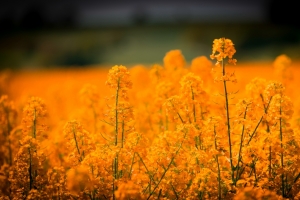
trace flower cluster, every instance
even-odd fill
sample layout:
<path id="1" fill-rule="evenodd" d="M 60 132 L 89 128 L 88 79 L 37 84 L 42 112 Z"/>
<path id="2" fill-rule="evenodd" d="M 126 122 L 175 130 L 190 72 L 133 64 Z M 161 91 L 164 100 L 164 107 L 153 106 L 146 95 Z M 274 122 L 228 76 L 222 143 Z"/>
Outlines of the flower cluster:
<path id="1" fill-rule="evenodd" d="M 47 114 L 46 106 L 43 99 L 42 99 L 38 97 L 31 97 L 28 101 L 26 105 L 23 110 L 23 120 L 22 118 L 23 131 L 24 135 L 30 135 L 34 138 L 38 136 L 45 136 L 44 132 L 47 130 L 47 126 L 43 123 L 44 116 L 45 118 Z"/>
<path id="2" fill-rule="evenodd" d="M 234 57 L 233 56 L 236 52 L 233 42 L 229 39 L 223 38 L 219 38 L 221 39 L 215 39 L 213 42 L 212 53 L 210 56 L 211 59 L 215 59 L 219 62 L 223 61 L 224 59 L 228 58 L 228 63 L 232 64 L 236 64 L 237 60 L 232 58 Z"/>
<path id="3" fill-rule="evenodd" d="M 113 89 L 118 91 L 121 97 L 122 97 L 125 99 L 127 99 L 127 91 L 132 88 L 132 83 L 130 77 L 130 75 L 128 70 L 125 66 L 119 65 L 121 66 L 116 65 L 110 69 L 108 74 L 108 78 L 106 82 L 106 85 Z"/>
<path id="4" fill-rule="evenodd" d="M 49 89 L 45 94 L 45 87 L 32 87 L 34 82 L 21 74 L 17 74 L 8 90 L 10 95 L 1 95 L 0 103 L 0 199 L 138 199 L 221 199 L 225 200 L 246 199 L 300 199 L 300 125 L 300 100 L 295 89 L 299 84 L 299 80 L 272 76 L 269 70 L 284 72 L 286 68 L 298 71 L 290 66 L 290 59 L 285 56 L 277 56 L 273 66 L 262 68 L 264 75 L 250 74 L 261 72 L 242 67 L 233 72 L 234 67 L 226 65 L 237 63 L 233 57 L 236 51 L 233 43 L 229 38 L 214 39 L 211 58 L 217 60 L 217 66 L 212 67 L 212 63 L 206 56 L 198 56 L 189 63 L 185 59 L 181 51 L 176 49 L 166 53 L 162 65 L 154 64 L 150 69 L 139 64 L 130 68 L 117 64 L 107 71 L 102 68 L 88 73 L 82 70 L 81 79 L 71 79 L 59 73 L 62 78 L 57 85 L 47 82 Z M 17 87 L 17 83 L 22 84 L 22 92 L 29 92 L 23 97 Z M 36 94 L 25 102 L 29 94 Z"/>

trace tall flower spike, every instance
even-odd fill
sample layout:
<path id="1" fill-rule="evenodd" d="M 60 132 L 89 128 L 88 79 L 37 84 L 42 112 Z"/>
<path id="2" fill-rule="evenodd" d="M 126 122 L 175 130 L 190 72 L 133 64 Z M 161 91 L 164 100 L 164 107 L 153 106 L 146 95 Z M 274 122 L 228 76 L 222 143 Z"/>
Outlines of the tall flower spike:
<path id="1" fill-rule="evenodd" d="M 22 122 L 24 135 L 31 135 L 34 139 L 40 133 L 41 133 L 46 130 L 47 127 L 39 121 L 47 115 L 46 106 L 42 98 L 36 97 L 31 97 L 28 101 L 26 105 L 23 110 L 23 117 Z M 36 133 L 39 132 L 38 134 Z"/>
<path id="2" fill-rule="evenodd" d="M 237 60 L 235 59 L 233 59 L 233 55 L 234 55 L 236 51 L 233 42 L 229 39 L 227 39 L 223 37 L 224 38 L 216 39 L 213 42 L 212 53 L 210 56 L 211 59 L 215 59 L 218 61 L 217 63 L 228 57 L 228 63 L 232 64 L 236 64 Z"/>
<path id="3" fill-rule="evenodd" d="M 234 186 L 235 184 L 236 186 L 237 174 L 235 178 L 233 159 L 232 148 L 232 141 L 231 137 L 232 131 L 230 119 L 231 119 L 230 115 L 229 100 L 229 94 L 227 88 L 227 83 L 228 81 L 235 82 L 234 73 L 230 74 L 231 73 L 226 72 L 226 69 L 224 60 L 227 59 L 228 64 L 235 64 L 237 60 L 232 58 L 236 51 L 233 43 L 230 39 L 220 38 L 221 39 L 216 39 L 213 41 L 213 45 L 212 50 L 211 59 L 216 59 L 217 61 L 216 65 L 220 66 L 221 64 L 222 68 L 222 76 L 221 81 L 223 82 L 224 92 L 225 101 L 226 119 L 227 131 L 228 139 L 229 155 L 229 159 L 231 171 L 230 173 L 231 175 L 231 180 Z"/>
<path id="4" fill-rule="evenodd" d="M 120 65 L 116 65 L 109 70 L 108 76 L 108 80 L 106 81 L 106 85 L 113 89 L 116 89 L 122 98 L 127 99 L 127 90 L 132 88 L 132 83 L 130 79 L 130 74 L 128 70 L 125 66 Z"/>

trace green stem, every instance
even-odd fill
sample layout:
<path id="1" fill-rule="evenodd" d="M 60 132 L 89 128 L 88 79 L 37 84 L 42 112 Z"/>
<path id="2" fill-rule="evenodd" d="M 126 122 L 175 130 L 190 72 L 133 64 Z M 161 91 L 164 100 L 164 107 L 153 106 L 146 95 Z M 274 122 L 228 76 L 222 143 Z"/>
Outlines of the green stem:
<path id="1" fill-rule="evenodd" d="M 150 198 L 153 194 L 159 185 L 160 183 L 163 179 L 169 169 L 173 162 L 175 158 L 175 157 L 179 152 L 183 144 L 184 140 L 183 140 L 178 148 L 175 153 L 171 160 L 166 169 L 164 169 L 164 172 L 158 182 L 150 193 L 147 199 L 147 200 L 150 199 Z M 187 132 L 186 130 L 184 137 L 184 139 L 185 139 Z"/>
<path id="2" fill-rule="evenodd" d="M 159 200 L 162 192 L 162 188 L 161 190 L 160 188 L 158 196 L 158 200 Z"/>
<path id="3" fill-rule="evenodd" d="M 194 121 L 196 124 L 196 110 L 194 100 L 194 94 L 192 86 L 191 85 L 191 89 L 193 104 L 193 109 Z"/>
<path id="4" fill-rule="evenodd" d="M 76 134 L 75 127 L 74 129 L 74 124 L 72 125 L 72 129 L 74 140 L 76 145 L 77 151 L 80 157 L 79 158 L 80 163 L 82 160 L 81 153 L 79 148 L 77 139 Z"/>
<path id="5" fill-rule="evenodd" d="M 279 120 L 280 124 L 280 139 L 281 143 L 280 141 L 281 151 L 281 167 L 283 171 L 284 166 L 283 154 L 283 150 L 282 137 L 283 137 L 282 134 L 282 116 L 281 118 L 282 112 L 282 108 L 280 103 L 280 116 Z M 284 173 L 282 172 L 281 176 L 282 188 L 282 197 L 286 196 L 285 195 L 285 190 L 284 177 Z M 281 99 L 280 102 L 281 104 Z"/>
<path id="6" fill-rule="evenodd" d="M 245 126 L 243 122 L 241 137 L 240 142 L 240 144 L 238 156 L 238 162 L 236 167 L 237 167 L 236 177 L 235 180 L 234 184 L 235 186 L 239 178 L 240 177 L 239 172 L 240 167 L 239 166 L 241 159 L 241 154 L 243 141 Z M 243 119 L 245 120 L 246 119 L 247 111 L 247 106 L 244 113 L 244 115 Z"/>
<path id="7" fill-rule="evenodd" d="M 150 193 L 147 199 L 147 200 L 150 199 L 150 198 L 153 194 L 154 192 L 157 188 L 164 177 L 166 173 L 169 169 L 175 157 L 176 156 L 173 156 L 170 162 L 167 167 L 164 171 L 164 172 L 161 177 L 160 179 L 153 189 Z"/>
<path id="8" fill-rule="evenodd" d="M 112 187 L 112 195 L 114 200 L 116 199 L 115 196 L 114 191 L 115 193 L 115 179 L 116 175 L 115 170 L 115 157 L 112 163 L 113 176 Z"/>
<path id="9" fill-rule="evenodd" d="M 248 146 L 251 141 L 259 126 L 262 121 L 263 117 L 262 115 L 258 123 L 252 133 L 248 142 L 247 143 Z"/>
<path id="10" fill-rule="evenodd" d="M 155 185 L 155 182 L 152 175 L 148 169 L 141 156 L 137 153 L 136 153 L 140 159 L 140 160 L 145 168 L 147 173 L 149 177 L 149 181 L 150 180 L 148 185 L 146 188 L 143 193 L 147 190 L 148 186 L 149 187 L 149 194 L 151 191 L 151 181 L 153 181 Z"/>
<path id="11" fill-rule="evenodd" d="M 177 114 L 179 117 L 182 123 L 184 123 L 184 122 L 180 114 L 177 112 Z"/>
<path id="12" fill-rule="evenodd" d="M 271 174 L 272 170 L 272 157 L 271 152 L 272 154 L 272 148 L 270 144 L 269 149 L 269 181 L 271 178 L 272 172 Z"/>
<path id="13" fill-rule="evenodd" d="M 269 180 L 271 179 L 272 173 L 272 154 L 271 156 L 272 151 L 272 147 L 270 144 L 269 149 Z M 268 109 L 273 96 L 270 97 L 270 101 L 269 101 L 267 106 L 265 106 L 264 99 L 262 94 L 260 94 L 260 96 L 262 100 L 264 108 L 264 113 L 267 114 Z M 266 121 L 267 128 L 266 131 L 268 133 L 270 133 L 270 128 L 268 122 Z"/>
<path id="14" fill-rule="evenodd" d="M 118 144 L 118 126 L 118 105 L 119 97 L 120 81 L 120 77 L 117 82 L 116 94 L 115 101 L 115 146 L 119 145 Z M 117 155 L 114 159 L 113 170 L 114 177 L 113 184 L 113 200 L 115 200 L 116 199 L 114 191 L 116 190 L 116 188 L 114 183 L 117 178 L 118 162 L 118 157 Z"/>
<path id="15" fill-rule="evenodd" d="M 132 170 L 134 162 L 136 152 L 134 152 L 134 155 L 133 155 L 131 164 L 129 172 L 129 179 L 131 179 Z"/>
<path id="16" fill-rule="evenodd" d="M 253 166 L 254 173 L 255 181 L 255 186 L 256 186 L 258 181 L 257 177 L 256 168 L 256 162 Z"/>
<path id="17" fill-rule="evenodd" d="M 177 110 L 176 112 L 177 114 L 183 124 L 184 124 L 184 122 L 181 116 Z M 174 104 L 173 106 L 172 102 L 170 102 L 175 110 L 176 110 Z"/>
<path id="18" fill-rule="evenodd" d="M 119 95 L 120 83 L 120 79 L 118 79 L 118 82 L 116 92 L 115 107 L 115 146 L 117 146 L 118 142 L 118 127 L 119 129 L 118 124 L 118 103 Z"/>
<path id="19" fill-rule="evenodd" d="M 294 179 L 288 191 L 287 192 L 287 196 L 291 191 L 292 189 L 294 184 L 297 182 L 300 177 L 300 173 L 298 173 L 298 174 Z"/>
<path id="20" fill-rule="evenodd" d="M 222 196 L 221 195 L 221 179 L 220 170 L 220 166 L 218 158 L 218 155 L 216 155 L 216 159 L 218 171 L 218 200 L 221 200 Z M 216 134 L 215 125 L 214 128 L 214 135 L 215 139 L 214 137 L 215 143 L 215 149 L 217 150 Z"/>
<path id="21" fill-rule="evenodd" d="M 176 200 L 180 199 L 179 198 L 177 193 L 172 183 L 171 185 L 172 189 L 176 197 Z"/>
<path id="22" fill-rule="evenodd" d="M 231 173 L 231 177 L 233 183 L 234 181 L 234 168 L 232 158 L 232 153 L 231 136 L 230 119 L 229 111 L 229 107 L 228 94 L 227 89 L 226 80 L 223 80 L 224 90 L 225 102 L 226 110 L 227 128 L 228 140 L 230 161 Z M 225 66 L 223 58 L 222 60 L 222 73 L 224 77 L 226 73 L 225 70 Z"/>
<path id="23" fill-rule="evenodd" d="M 139 156 L 140 160 L 144 166 L 148 174 L 150 175 L 150 173 L 142 158 L 138 153 L 135 153 Z"/>
<path id="24" fill-rule="evenodd" d="M 121 148 L 125 147 L 124 146 L 124 142 L 125 138 L 124 134 L 125 130 L 124 125 L 125 127 L 124 119 L 122 122 L 122 139 Z"/>
<path id="25" fill-rule="evenodd" d="M 264 108 L 264 113 L 267 114 L 268 109 L 273 96 L 270 97 L 270 101 L 269 101 L 267 106 L 265 106 L 264 99 L 262 94 L 260 94 L 260 96 L 262 100 Z M 268 123 L 267 122 L 266 120 L 267 130 L 265 130 L 269 133 L 270 132 L 270 128 Z"/>
<path id="26" fill-rule="evenodd" d="M 32 160 L 31 149 L 30 149 L 31 147 L 28 148 L 29 156 L 29 170 L 28 168 L 29 176 L 29 192 L 33 187 L 33 181 L 34 183 L 33 179 L 32 164 Z"/>
<path id="27" fill-rule="evenodd" d="M 264 99 L 261 93 L 260 96 L 263 102 L 264 108 L 264 113 L 267 114 L 270 104 L 272 100 L 272 96 L 273 97 L 272 95 L 269 101 L 267 106 L 266 107 L 264 103 Z M 263 117 L 262 115 L 257 125 L 252 133 L 248 142 L 247 144 L 248 146 L 250 142 L 256 131 L 263 119 Z M 270 129 L 268 128 L 267 127 L 267 132 L 269 132 L 268 130 Z M 268 127 L 268 124 L 267 125 Z"/>
<path id="28" fill-rule="evenodd" d="M 245 169 L 245 167 L 242 167 L 240 171 L 237 171 L 236 176 L 236 182 L 239 180 Z"/>
<path id="29" fill-rule="evenodd" d="M 33 127 L 32 128 L 33 138 L 36 138 L 36 110 L 34 107 L 33 118 Z"/>

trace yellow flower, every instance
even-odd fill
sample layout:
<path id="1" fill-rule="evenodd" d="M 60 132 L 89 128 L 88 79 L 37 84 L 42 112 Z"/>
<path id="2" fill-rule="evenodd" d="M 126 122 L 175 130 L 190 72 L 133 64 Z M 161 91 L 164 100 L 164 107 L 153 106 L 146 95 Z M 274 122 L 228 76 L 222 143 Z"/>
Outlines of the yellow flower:
<path id="1" fill-rule="evenodd" d="M 219 39 L 215 39 L 213 42 L 212 53 L 210 56 L 211 59 L 215 59 L 219 62 L 228 57 L 229 58 L 228 63 L 233 64 L 235 64 L 237 60 L 232 58 L 236 51 L 233 43 L 230 39 L 222 38 Z"/>
<path id="2" fill-rule="evenodd" d="M 116 89 L 117 88 L 124 88 L 122 89 L 129 88 L 129 90 L 132 86 L 132 83 L 130 79 L 130 75 L 128 70 L 125 66 L 121 65 L 116 65 L 109 70 L 108 79 L 106 83 L 109 87 Z"/>
<path id="3" fill-rule="evenodd" d="M 166 54 L 163 60 L 165 69 L 169 69 L 172 70 L 172 69 L 176 70 L 178 68 L 183 68 L 185 65 L 185 59 L 180 50 L 176 49 L 177 50 L 172 50 L 166 53 Z"/>
<path id="4" fill-rule="evenodd" d="M 128 70 L 125 66 L 120 65 L 116 65 L 110 69 L 108 74 L 108 78 L 106 82 L 106 85 L 110 87 L 111 89 L 116 90 L 118 91 L 118 95 L 124 99 L 127 100 L 128 98 L 128 89 L 131 89 L 132 87 L 132 82 L 130 78 L 130 74 Z"/>
<path id="5" fill-rule="evenodd" d="M 44 100 L 39 97 L 31 97 L 28 101 L 23 110 L 23 119 L 22 117 L 23 133 L 25 135 L 31 135 L 35 138 L 38 136 L 46 136 L 44 132 L 46 131 L 47 127 L 43 122 L 42 120 L 47 116 L 46 103 L 45 105 Z"/>

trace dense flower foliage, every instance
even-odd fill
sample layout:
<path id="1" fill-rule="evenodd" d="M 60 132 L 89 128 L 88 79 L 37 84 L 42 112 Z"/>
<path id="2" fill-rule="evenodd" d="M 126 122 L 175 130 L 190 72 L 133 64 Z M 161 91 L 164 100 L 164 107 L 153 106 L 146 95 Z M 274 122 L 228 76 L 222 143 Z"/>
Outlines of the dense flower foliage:
<path id="1" fill-rule="evenodd" d="M 46 91 L 41 82 L 35 83 L 36 77 L 27 76 L 11 79 L 10 86 L 1 85 L 0 104 L 0 199 L 127 199 L 233 199 L 300 199 L 300 100 L 295 87 L 300 81 L 294 78 L 298 69 L 292 68 L 292 60 L 286 55 L 279 55 L 269 67 L 274 73 L 257 71 L 250 80 L 248 68 L 235 68 L 237 61 L 234 57 L 236 50 L 232 41 L 226 38 L 213 40 L 211 60 L 205 56 L 196 57 L 189 64 L 179 49 L 171 50 L 165 54 L 162 65 L 156 64 L 149 68 L 142 66 L 128 67 L 116 65 L 99 73 L 95 71 L 86 76 L 80 74 L 62 77 L 69 82 L 53 82 L 52 77 L 59 77 L 59 73 L 42 78 L 44 82 L 50 83 Z M 20 85 L 25 89 L 18 90 Z"/>

